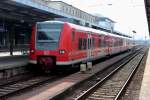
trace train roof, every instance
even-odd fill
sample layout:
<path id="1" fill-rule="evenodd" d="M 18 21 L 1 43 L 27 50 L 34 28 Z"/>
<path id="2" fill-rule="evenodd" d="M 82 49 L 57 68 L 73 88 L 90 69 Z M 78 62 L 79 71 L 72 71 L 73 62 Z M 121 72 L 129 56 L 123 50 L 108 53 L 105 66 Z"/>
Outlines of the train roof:
<path id="1" fill-rule="evenodd" d="M 76 25 L 71 23 L 65 22 L 68 24 L 72 27 L 80 30 L 79 31 L 81 30 L 84 31 L 95 33 L 102 35 L 107 35 L 120 38 L 128 39 L 130 38 L 126 37 L 114 34 L 100 30 L 94 29 L 87 27 Z"/>
<path id="2" fill-rule="evenodd" d="M 96 33 L 102 35 L 107 35 L 120 38 L 129 39 L 130 39 L 130 38 L 122 36 L 115 34 L 110 33 L 105 31 L 94 29 L 88 27 L 77 25 L 72 23 L 59 21 L 45 21 L 41 22 L 36 22 L 39 23 L 54 23 L 67 24 L 73 28 L 77 29 L 79 31 L 86 31 L 88 33 Z"/>
<path id="3" fill-rule="evenodd" d="M 90 28 L 88 27 L 77 25 L 70 23 L 66 22 L 67 24 L 73 28 L 77 29 L 79 31 L 86 31 L 88 33 L 98 33 L 103 35 L 107 35 L 107 32 L 95 29 Z"/>
<path id="4" fill-rule="evenodd" d="M 129 37 L 126 37 L 114 34 L 110 33 L 108 33 L 109 36 L 118 37 L 119 38 L 130 39 Z"/>
<path id="5" fill-rule="evenodd" d="M 43 21 L 41 22 L 36 22 L 39 23 L 53 23 L 64 24 L 66 22 L 58 21 Z"/>

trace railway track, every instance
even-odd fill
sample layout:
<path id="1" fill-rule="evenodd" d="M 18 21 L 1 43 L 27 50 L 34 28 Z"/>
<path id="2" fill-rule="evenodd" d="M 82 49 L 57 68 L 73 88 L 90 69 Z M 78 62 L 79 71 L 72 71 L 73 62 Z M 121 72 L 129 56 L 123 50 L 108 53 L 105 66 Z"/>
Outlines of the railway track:
<path id="1" fill-rule="evenodd" d="M 0 85 L 0 100 L 4 100 L 11 97 L 12 96 L 16 95 L 17 94 L 21 94 L 25 92 L 26 91 L 32 90 L 31 89 L 36 87 L 41 86 L 44 84 L 56 81 L 76 72 L 76 70 L 69 70 L 71 71 L 67 71 L 66 73 L 62 72 L 64 73 L 48 74 L 38 74 L 24 75 L 19 77 L 18 79 L 14 79 L 14 81 L 2 82 Z"/>
<path id="2" fill-rule="evenodd" d="M 26 90 L 26 89 L 30 89 L 34 87 L 38 86 L 47 82 L 55 80 L 55 79 L 59 77 L 53 76 L 35 76 L 37 77 L 33 77 L 25 80 L 19 81 L 15 83 L 15 82 L 10 83 L 0 86 L 0 99 L 4 100 L 8 97 L 15 94 L 15 93 L 19 93 Z"/>
<path id="3" fill-rule="evenodd" d="M 118 100 L 119 96 L 120 97 L 131 78 L 134 74 L 139 65 L 143 58 L 145 53 L 145 50 L 140 50 L 142 51 L 137 52 L 134 56 L 130 57 L 128 61 L 126 61 L 119 66 L 109 74 L 105 77 L 99 81 L 94 85 L 91 87 L 86 91 L 76 98 L 74 99 L 77 100 Z"/>

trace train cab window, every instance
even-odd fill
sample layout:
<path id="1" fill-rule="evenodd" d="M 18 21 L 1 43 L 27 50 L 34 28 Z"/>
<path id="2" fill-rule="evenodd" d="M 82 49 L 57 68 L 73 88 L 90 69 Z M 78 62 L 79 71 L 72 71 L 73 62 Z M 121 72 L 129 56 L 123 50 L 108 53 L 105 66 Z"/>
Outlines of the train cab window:
<path id="1" fill-rule="evenodd" d="M 61 30 L 63 26 L 63 23 L 53 22 L 54 23 L 48 22 L 39 22 L 38 24 L 37 22 L 37 26 L 36 41 L 36 48 L 39 50 L 53 50 L 57 49 L 59 41 Z"/>
<path id="2" fill-rule="evenodd" d="M 52 41 L 52 38 L 51 37 L 47 37 L 46 33 L 44 32 L 38 32 L 39 36 L 38 34 L 38 40 L 46 40 L 51 39 Z"/>

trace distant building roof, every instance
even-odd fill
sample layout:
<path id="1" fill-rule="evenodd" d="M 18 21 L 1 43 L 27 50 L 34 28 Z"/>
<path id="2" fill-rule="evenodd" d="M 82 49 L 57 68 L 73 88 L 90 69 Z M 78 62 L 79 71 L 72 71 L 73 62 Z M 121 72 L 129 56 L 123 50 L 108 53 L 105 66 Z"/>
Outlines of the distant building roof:
<path id="1" fill-rule="evenodd" d="M 118 35 L 130 38 L 133 38 L 131 36 L 127 35 L 124 33 L 122 33 L 118 31 L 114 30 L 113 33 Z"/>
<path id="2" fill-rule="evenodd" d="M 114 23 L 116 22 L 111 19 L 107 17 L 99 17 L 100 22 L 102 20 L 106 20 L 106 19 L 112 22 L 113 23 Z"/>
<path id="3" fill-rule="evenodd" d="M 81 19 L 82 20 L 86 21 L 84 22 L 89 22 L 94 24 L 97 25 L 98 25 L 97 21 L 98 17 L 84 11 L 78 8 L 66 3 L 62 1 L 47 1 L 47 5 L 48 5 L 53 8 L 56 9 L 61 10 L 63 12 L 71 15 Z"/>

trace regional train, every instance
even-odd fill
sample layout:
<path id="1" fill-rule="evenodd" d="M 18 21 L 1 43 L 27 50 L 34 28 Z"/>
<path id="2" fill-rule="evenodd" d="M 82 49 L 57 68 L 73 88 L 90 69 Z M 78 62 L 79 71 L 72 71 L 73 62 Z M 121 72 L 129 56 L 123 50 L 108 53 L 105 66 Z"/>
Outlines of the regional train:
<path id="1" fill-rule="evenodd" d="M 110 55 L 125 51 L 130 49 L 134 46 L 131 39 L 130 38 L 117 35 L 109 33 L 109 32 L 98 30 L 86 27 L 73 24 L 68 22 L 54 21 L 46 21 L 42 22 L 37 22 L 35 26 L 34 25 L 31 38 L 30 51 L 30 56 L 29 54 L 30 63 L 40 65 L 42 65 L 42 69 L 46 70 L 50 70 L 57 66 L 61 67 L 62 66 L 73 65 L 81 63 L 85 63 L 89 61 L 91 61 Z"/>

